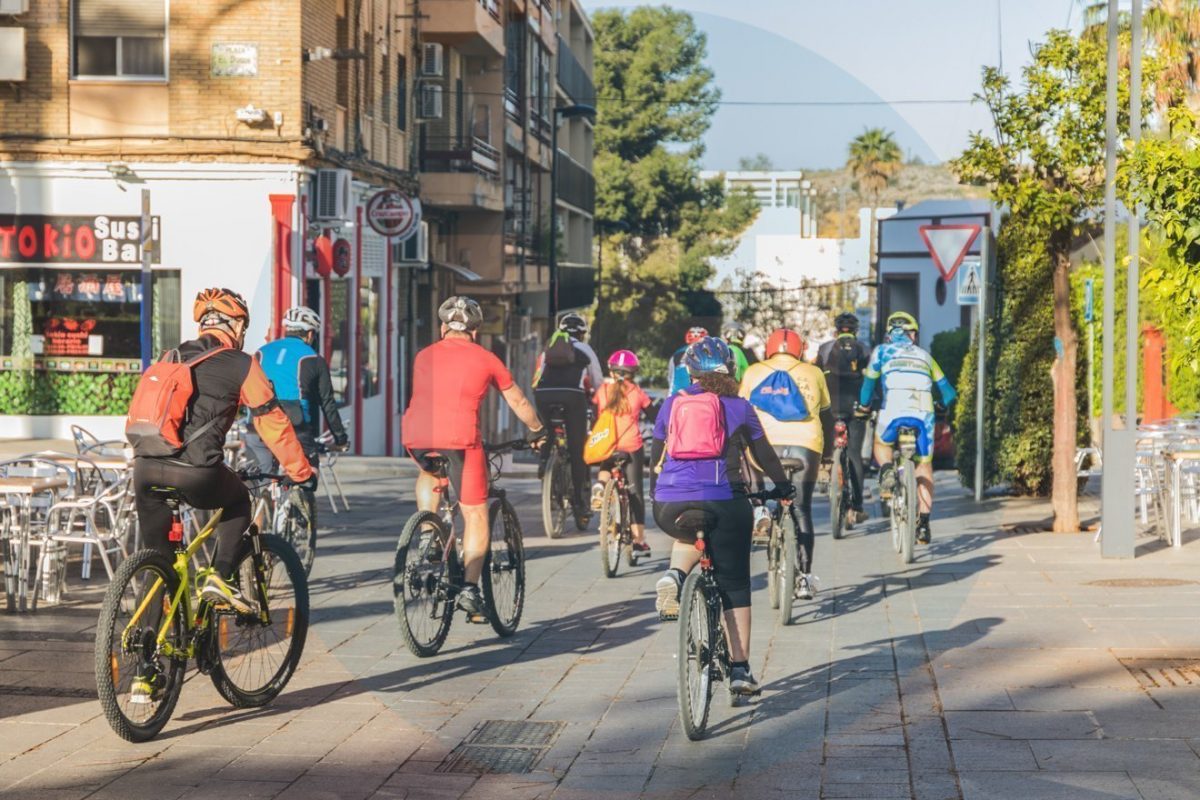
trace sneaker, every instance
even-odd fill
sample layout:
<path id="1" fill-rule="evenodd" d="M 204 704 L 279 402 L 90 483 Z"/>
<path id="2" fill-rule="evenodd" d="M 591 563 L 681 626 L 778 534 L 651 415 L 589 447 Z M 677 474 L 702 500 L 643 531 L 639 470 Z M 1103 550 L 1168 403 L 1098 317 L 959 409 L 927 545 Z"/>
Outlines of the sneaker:
<path id="1" fill-rule="evenodd" d="M 931 539 L 931 535 L 930 526 L 928 521 L 922 521 L 918 523 L 916 533 L 916 541 L 920 544 L 926 545 L 930 543 Z"/>
<path id="2" fill-rule="evenodd" d="M 219 607 L 223 606 L 232 608 L 240 613 L 250 613 L 252 609 L 250 604 L 236 587 L 230 586 L 217 573 L 211 573 L 207 578 L 200 592 L 201 598 Z"/>
<path id="3" fill-rule="evenodd" d="M 884 501 L 890 501 L 896 485 L 895 470 L 894 465 L 889 463 L 881 466 L 878 479 L 880 500 Z"/>
<path id="4" fill-rule="evenodd" d="M 646 542 L 633 542 L 631 548 L 633 555 L 639 558 L 647 558 L 651 557 L 651 546 Z"/>
<path id="5" fill-rule="evenodd" d="M 682 580 L 678 571 L 670 568 L 656 583 L 656 610 L 661 621 L 678 620 L 679 612 L 679 597 L 682 587 Z"/>
<path id="6" fill-rule="evenodd" d="M 591 492 L 590 505 L 591 511 L 599 511 L 602 509 L 604 489 L 605 489 L 604 483 L 597 482 L 592 485 Z"/>
<path id="7" fill-rule="evenodd" d="M 486 603 L 478 586 L 472 585 L 465 585 L 457 596 L 456 603 L 457 607 L 467 613 L 469 617 L 487 617 Z"/>
<path id="8" fill-rule="evenodd" d="M 761 689 L 756 679 L 748 667 L 735 666 L 731 668 L 730 683 L 730 691 L 735 694 L 746 696 L 755 696 L 761 694 Z"/>
<path id="9" fill-rule="evenodd" d="M 136 676 L 133 680 L 130 691 L 130 704 L 147 705 L 151 703 L 153 699 L 153 688 L 149 679 L 142 676 Z"/>
<path id="10" fill-rule="evenodd" d="M 770 510 L 764 505 L 755 506 L 754 516 L 753 539 L 753 543 L 758 544 L 764 544 L 768 542 L 770 538 L 771 522 L 772 524 Z"/>
<path id="11" fill-rule="evenodd" d="M 795 596 L 797 599 L 806 600 L 811 600 L 814 598 L 816 589 L 816 578 L 810 574 L 806 574 L 802 573 L 798 578 Z"/>
<path id="12" fill-rule="evenodd" d="M 860 508 L 858 509 L 854 509 L 851 513 L 851 518 L 855 524 L 863 523 L 869 519 L 869 514 L 864 508 Z"/>

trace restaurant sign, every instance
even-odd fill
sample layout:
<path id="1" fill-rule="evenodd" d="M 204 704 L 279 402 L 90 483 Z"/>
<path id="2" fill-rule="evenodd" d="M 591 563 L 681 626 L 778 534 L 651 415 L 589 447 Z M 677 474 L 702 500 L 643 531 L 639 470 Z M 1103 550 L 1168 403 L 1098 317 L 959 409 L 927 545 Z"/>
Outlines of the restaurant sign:
<path id="1" fill-rule="evenodd" d="M 84 216 L 0 215 L 0 265 L 25 264 L 138 264 L 141 260 L 140 246 L 141 220 L 136 216 L 115 217 L 106 215 Z M 160 217 L 154 216 L 151 223 L 152 262 L 159 263 Z"/>

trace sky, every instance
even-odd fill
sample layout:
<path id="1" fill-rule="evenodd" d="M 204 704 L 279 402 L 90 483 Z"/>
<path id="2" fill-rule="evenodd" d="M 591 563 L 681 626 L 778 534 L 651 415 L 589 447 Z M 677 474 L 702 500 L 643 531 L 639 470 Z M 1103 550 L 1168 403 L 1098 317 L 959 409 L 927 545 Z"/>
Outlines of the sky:
<path id="1" fill-rule="evenodd" d="M 970 132 L 991 126 L 983 106 L 969 102 L 978 90 L 982 66 L 1000 64 L 1018 82 L 1021 67 L 1030 61 L 1030 46 L 1052 28 L 1079 29 L 1085 0 L 739 0 L 676 0 L 669 5 L 691 12 L 708 38 L 709 60 L 724 98 L 706 138 L 705 168 L 735 169 L 739 158 L 765 152 L 778 169 L 837 167 L 845 162 L 847 142 L 867 127 L 881 126 L 893 131 L 903 151 L 932 164 L 955 157 L 965 148 Z M 582 0 L 587 11 L 646 4 L 629 0 Z M 780 101 L 834 105 L 745 105 Z"/>

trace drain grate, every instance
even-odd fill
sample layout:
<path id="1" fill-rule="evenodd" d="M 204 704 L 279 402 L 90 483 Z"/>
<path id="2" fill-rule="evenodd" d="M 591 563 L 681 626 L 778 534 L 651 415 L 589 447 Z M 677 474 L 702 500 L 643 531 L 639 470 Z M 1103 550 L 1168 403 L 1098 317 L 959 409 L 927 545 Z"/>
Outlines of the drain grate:
<path id="1" fill-rule="evenodd" d="M 1123 658 L 1119 660 L 1144 689 L 1169 688 L 1200 687 L 1200 660 L 1193 658 Z"/>
<path id="2" fill-rule="evenodd" d="M 1164 578 L 1119 578 L 1115 579 L 1101 579 L 1087 582 L 1083 585 L 1110 588 L 1165 588 L 1197 584 L 1198 582 L 1193 580 Z"/>
<path id="3" fill-rule="evenodd" d="M 94 699 L 98 696 L 95 689 L 85 689 L 58 687 L 43 687 L 12 685 L 0 685 L 0 695 L 32 696 L 37 697 L 68 698 Z"/>
<path id="4" fill-rule="evenodd" d="M 529 773 L 546 752 L 566 723 L 555 721 L 527 721 L 489 720 L 483 722 L 459 745 L 455 748 L 437 768 L 437 772 L 475 774 L 502 773 Z"/>

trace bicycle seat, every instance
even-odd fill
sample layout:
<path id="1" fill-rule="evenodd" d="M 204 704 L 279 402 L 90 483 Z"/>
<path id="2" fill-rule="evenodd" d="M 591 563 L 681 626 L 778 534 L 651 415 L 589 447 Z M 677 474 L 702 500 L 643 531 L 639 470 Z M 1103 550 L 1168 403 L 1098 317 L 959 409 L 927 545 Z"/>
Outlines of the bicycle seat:
<path id="1" fill-rule="evenodd" d="M 780 458 L 780 462 L 784 470 L 789 473 L 805 469 L 806 465 L 805 461 L 801 459 L 789 458 Z"/>
<path id="2" fill-rule="evenodd" d="M 150 494 L 156 496 L 171 505 L 177 506 L 182 503 L 186 502 L 181 490 L 175 487 L 152 485 L 147 490 Z"/>
<path id="3" fill-rule="evenodd" d="M 715 526 L 717 521 L 714 514 L 700 509 L 686 509 L 675 518 L 675 525 L 678 530 L 687 534 L 694 534 L 698 532 L 712 530 Z"/>
<path id="4" fill-rule="evenodd" d="M 550 404 L 548 408 L 549 421 L 556 422 L 565 422 L 567 417 L 567 412 L 565 404 Z"/>

